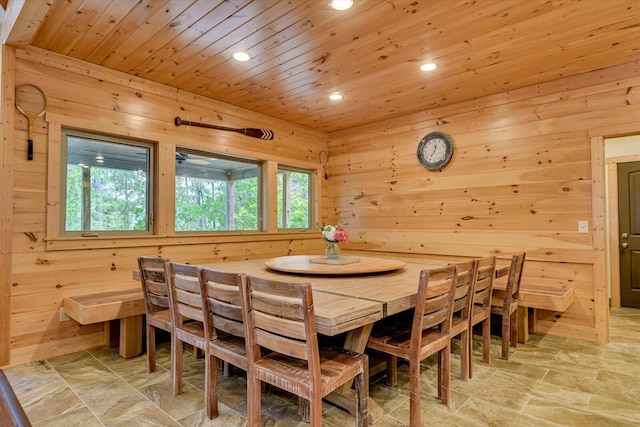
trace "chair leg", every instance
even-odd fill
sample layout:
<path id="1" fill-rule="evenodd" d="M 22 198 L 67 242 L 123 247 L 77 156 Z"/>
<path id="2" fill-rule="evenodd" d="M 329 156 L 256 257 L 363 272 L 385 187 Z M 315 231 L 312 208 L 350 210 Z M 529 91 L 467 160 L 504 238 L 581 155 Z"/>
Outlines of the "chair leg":
<path id="1" fill-rule="evenodd" d="M 359 427 L 365 427 L 369 425 L 368 401 L 369 389 L 369 381 L 368 364 L 365 364 L 362 372 L 355 377 L 356 405 L 356 425 Z"/>
<path id="2" fill-rule="evenodd" d="M 205 351 L 205 400 L 206 412 L 209 419 L 212 419 L 218 416 L 218 408 L 217 371 L 217 357 L 210 355 Z"/>
<path id="3" fill-rule="evenodd" d="M 172 334 L 172 357 L 171 355 L 172 363 L 171 367 L 172 379 L 172 384 L 173 392 L 174 396 L 178 395 L 182 393 L 182 378 L 183 356 L 183 342 L 175 338 L 175 334 Z"/>
<path id="4" fill-rule="evenodd" d="M 147 333 L 146 339 L 147 355 L 148 372 L 150 373 L 154 372 L 156 368 L 155 341 L 155 327 L 151 325 L 147 325 L 146 331 Z"/>
<path id="5" fill-rule="evenodd" d="M 226 377 L 230 377 L 232 374 L 233 369 L 233 365 L 232 365 L 226 361 L 224 361 L 223 364 L 223 375 Z"/>
<path id="6" fill-rule="evenodd" d="M 261 381 L 253 377 L 249 371 L 247 376 L 248 388 L 247 402 L 248 422 L 248 427 L 261 427 Z"/>
<path id="7" fill-rule="evenodd" d="M 310 401 L 300 396 L 298 396 L 298 414 L 302 420 L 303 422 L 308 423 L 310 422 Z M 264 382 L 263 385 L 265 384 Z"/>
<path id="8" fill-rule="evenodd" d="M 510 314 L 506 313 L 502 315 L 502 359 L 507 360 L 509 359 L 510 337 L 511 337 L 510 325 L 511 323 L 510 320 Z"/>
<path id="9" fill-rule="evenodd" d="M 483 342 L 482 347 L 483 362 L 490 363 L 491 347 L 490 348 L 491 334 L 490 330 L 491 326 L 491 319 L 487 317 L 482 323 L 482 338 Z"/>
<path id="10" fill-rule="evenodd" d="M 474 337 L 473 332 L 473 325 L 470 325 L 469 336 L 468 348 L 469 348 L 468 370 L 469 379 L 470 378 L 472 378 L 473 372 L 473 341 Z"/>
<path id="11" fill-rule="evenodd" d="M 518 338 L 518 311 L 516 310 L 512 313 L 511 318 L 510 328 L 511 330 L 511 338 L 510 336 L 511 343 L 511 347 L 517 348 Z"/>
<path id="12" fill-rule="evenodd" d="M 470 335 L 468 330 L 464 330 L 460 335 L 460 350 L 461 354 L 460 361 L 460 379 L 467 381 L 469 378 L 470 349 L 469 342 Z"/>
<path id="13" fill-rule="evenodd" d="M 397 372 L 398 360 L 397 356 L 388 355 L 386 365 L 386 376 L 387 374 L 386 384 L 393 387 L 397 386 Z"/>
<path id="14" fill-rule="evenodd" d="M 197 359 L 203 357 L 205 354 L 205 352 L 201 349 L 195 346 L 193 346 L 193 349 L 194 359 Z"/>
<path id="15" fill-rule="evenodd" d="M 311 426 L 322 426 L 322 397 L 320 393 L 317 393 L 315 397 L 310 401 L 310 419 L 309 421 Z"/>
<path id="16" fill-rule="evenodd" d="M 451 393 L 450 389 L 451 375 L 450 352 L 451 350 L 449 345 L 438 353 L 439 365 L 439 373 L 440 383 L 439 387 L 441 396 L 441 400 L 444 405 L 450 406 L 451 402 Z"/>
<path id="17" fill-rule="evenodd" d="M 491 349 L 490 343 L 491 339 L 491 321 L 490 317 L 481 322 L 482 356 L 482 361 L 487 364 L 490 363 Z M 469 378 L 473 378 L 473 326 L 471 326 L 469 333 Z"/>
<path id="18" fill-rule="evenodd" d="M 421 386 L 420 377 L 420 362 L 416 361 L 410 360 L 410 387 L 409 391 L 410 399 L 410 427 L 421 427 L 420 416 L 420 390 Z M 438 374 L 438 381 L 440 384 L 440 371 Z M 440 390 L 440 385 L 437 389 Z"/>

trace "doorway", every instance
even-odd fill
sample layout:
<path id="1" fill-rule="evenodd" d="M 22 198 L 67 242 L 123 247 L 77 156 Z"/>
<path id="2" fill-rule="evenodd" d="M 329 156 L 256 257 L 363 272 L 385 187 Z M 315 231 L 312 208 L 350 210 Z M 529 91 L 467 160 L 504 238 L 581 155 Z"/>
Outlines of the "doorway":
<path id="1" fill-rule="evenodd" d="M 620 280 L 620 301 L 622 306 L 640 308 L 640 162 L 618 163 L 618 221 Z"/>

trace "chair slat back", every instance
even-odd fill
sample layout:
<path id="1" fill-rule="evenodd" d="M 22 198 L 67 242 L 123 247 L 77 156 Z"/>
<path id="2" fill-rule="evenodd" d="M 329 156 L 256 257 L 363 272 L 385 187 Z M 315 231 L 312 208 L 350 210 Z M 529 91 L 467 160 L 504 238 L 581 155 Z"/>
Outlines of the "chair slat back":
<path id="1" fill-rule="evenodd" d="M 509 304 L 518 300 L 520 286 L 525 257 L 526 254 L 524 252 L 519 254 L 513 255 L 508 278 L 506 290 L 505 305 L 507 304 L 508 296 L 511 295 L 511 301 L 509 301 Z"/>
<path id="2" fill-rule="evenodd" d="M 486 257 L 477 260 L 477 264 L 473 297 L 473 305 L 481 307 L 487 310 L 490 310 L 491 304 L 491 298 L 493 286 L 493 280 L 495 276 L 496 262 L 496 256 L 491 257 Z"/>
<path id="3" fill-rule="evenodd" d="M 420 348 L 422 331 L 431 328 L 437 328 L 443 333 L 448 334 L 450 329 L 455 292 L 457 275 L 457 268 L 454 264 L 449 266 L 428 270 L 421 271 L 415 311 L 414 316 L 414 325 L 412 329 L 411 347 Z"/>
<path id="4" fill-rule="evenodd" d="M 278 353 L 309 361 L 309 369 L 319 366 L 319 358 L 315 320 L 311 288 L 310 284 L 279 282 L 247 275 L 243 298 L 245 305 L 246 322 L 247 342 L 251 348 L 250 353 L 254 361 L 259 357 L 259 345 Z"/>
<path id="5" fill-rule="evenodd" d="M 203 304 L 201 294 L 200 271 L 201 267 L 185 264 L 171 262 L 165 264 L 166 268 L 170 294 L 172 314 L 172 319 L 177 329 L 180 328 L 186 320 L 194 320 L 204 322 L 204 317 Z"/>
<path id="6" fill-rule="evenodd" d="M 164 258 L 143 256 L 138 258 L 138 263 L 140 276 L 146 308 L 146 312 L 151 314 L 159 311 L 169 309 L 168 287 L 165 273 L 164 264 L 170 260 Z"/>
<path id="7" fill-rule="evenodd" d="M 245 337 L 242 308 L 241 286 L 245 279 L 244 275 L 240 274 L 218 271 L 206 268 L 203 268 L 200 273 L 200 278 L 203 288 L 203 302 L 205 305 L 205 311 L 210 314 L 205 318 L 205 328 L 209 335 L 208 340 L 216 339 L 218 330 L 236 336 L 241 337 Z"/>
<path id="8" fill-rule="evenodd" d="M 474 281 L 476 273 L 477 263 L 476 259 L 457 264 L 457 271 L 456 288 L 454 300 L 453 315 L 460 317 L 463 319 L 469 319 L 472 300 L 472 295 L 474 291 Z"/>

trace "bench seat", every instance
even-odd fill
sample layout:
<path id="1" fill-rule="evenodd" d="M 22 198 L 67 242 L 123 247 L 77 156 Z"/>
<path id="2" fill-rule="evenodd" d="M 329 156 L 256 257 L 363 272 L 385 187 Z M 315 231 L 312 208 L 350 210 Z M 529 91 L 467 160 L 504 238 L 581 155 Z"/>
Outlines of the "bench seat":
<path id="1" fill-rule="evenodd" d="M 145 306 L 142 289 L 138 287 L 124 290 L 80 295 L 65 298 L 63 304 L 65 312 L 68 316 L 82 325 L 105 322 L 105 343 L 110 344 L 109 324 L 111 320 L 120 319 L 119 353 L 122 358 L 129 358 L 142 354 L 142 345 L 143 315 L 145 311 Z"/>
<path id="2" fill-rule="evenodd" d="M 518 337 L 519 342 L 526 342 L 530 331 L 535 332 L 535 319 L 536 317 L 535 310 L 540 309 L 563 312 L 573 303 L 574 295 L 573 289 L 565 286 L 551 286 L 532 283 L 522 280 L 520 287 L 518 302 L 518 311 L 519 315 L 518 324 Z M 492 295 L 492 306 L 501 306 L 504 299 L 506 287 L 506 277 L 503 276 L 498 279 L 494 280 L 494 289 Z M 531 317 L 529 314 L 530 309 L 533 312 Z"/>

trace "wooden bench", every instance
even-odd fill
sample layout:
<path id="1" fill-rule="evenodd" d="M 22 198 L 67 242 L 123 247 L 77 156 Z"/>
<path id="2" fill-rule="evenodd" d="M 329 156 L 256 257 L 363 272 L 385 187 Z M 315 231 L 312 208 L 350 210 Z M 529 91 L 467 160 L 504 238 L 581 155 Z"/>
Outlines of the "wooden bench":
<path id="1" fill-rule="evenodd" d="M 523 281 L 520 286 L 518 305 L 518 342 L 525 342 L 528 340 L 529 332 L 535 332 L 536 309 L 540 309 L 563 312 L 573 303 L 573 289 L 565 286 L 552 286 L 530 283 Z M 504 276 L 494 281 L 494 288 L 492 296 L 492 305 L 497 306 L 501 305 L 505 295 L 507 277 Z M 530 317 L 530 309 L 533 313 Z"/>
<path id="2" fill-rule="evenodd" d="M 110 321 L 120 319 L 119 353 L 122 358 L 129 358 L 142 354 L 143 315 L 146 311 L 141 287 L 124 290 L 74 296 L 65 298 L 63 304 L 65 313 L 74 320 L 83 325 L 101 322 L 105 322 L 105 344 L 110 345 Z"/>

